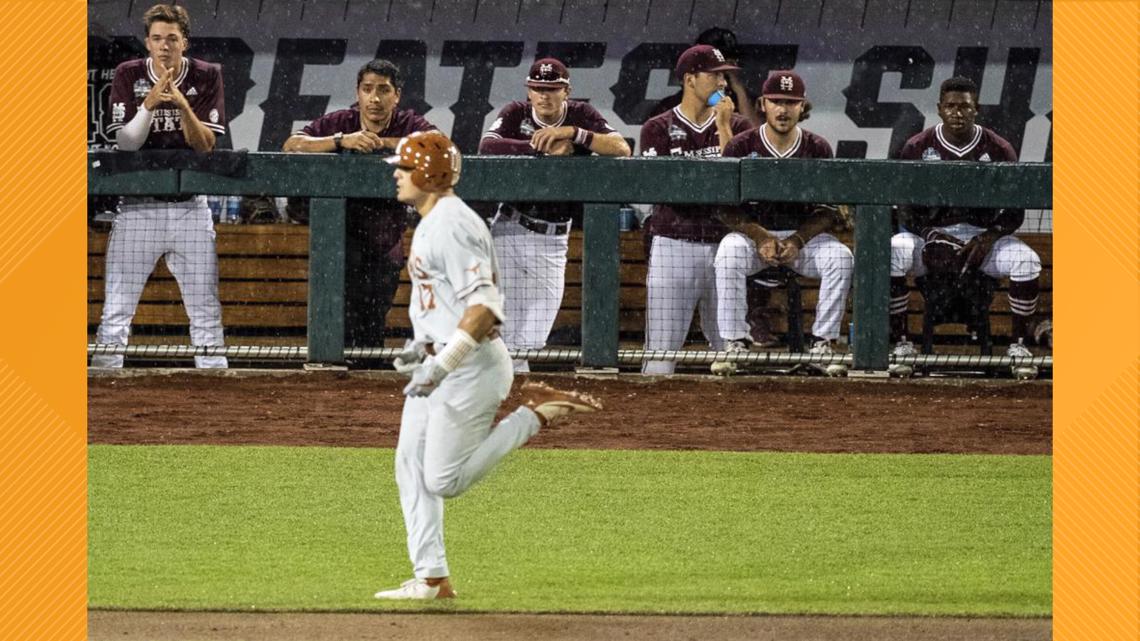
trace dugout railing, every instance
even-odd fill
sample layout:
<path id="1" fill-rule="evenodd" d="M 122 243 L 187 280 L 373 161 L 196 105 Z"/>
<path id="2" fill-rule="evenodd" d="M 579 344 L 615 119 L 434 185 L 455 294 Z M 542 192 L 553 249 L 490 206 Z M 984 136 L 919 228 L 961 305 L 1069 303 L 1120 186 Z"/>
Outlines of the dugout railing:
<path id="1" fill-rule="evenodd" d="M 570 157 L 544 159 L 466 156 L 458 194 L 469 201 L 576 201 L 584 203 L 582 282 L 581 350 L 566 350 L 557 358 L 595 369 L 646 359 L 645 353 L 619 350 L 619 205 L 630 203 L 733 204 L 757 200 L 846 204 L 855 206 L 855 268 L 852 302 L 855 341 L 850 359 L 855 370 L 884 371 L 889 363 L 888 313 L 891 205 L 899 204 L 1046 209 L 1052 208 L 1052 163 L 938 163 L 874 160 L 770 160 Z M 299 196 L 311 197 L 307 348 L 290 354 L 313 363 L 339 363 L 345 361 L 344 318 L 345 199 L 350 197 L 391 198 L 396 194 L 390 168 L 379 156 L 261 153 L 249 153 L 240 178 L 191 169 L 149 169 L 109 173 L 104 169 L 116 152 L 100 151 L 88 153 L 88 192 L 92 195 L 167 195 L 192 194 Z M 788 361 L 807 360 L 806 356 L 749 354 L 738 360 Z M 718 357 L 715 353 L 687 351 L 680 362 L 705 362 Z M 973 357 L 973 365 L 1007 364 L 1005 357 Z M 88 352 L 123 352 L 123 347 L 90 346 Z M 186 348 L 187 354 L 206 353 L 215 348 Z M 1051 357 L 1034 359 L 1037 364 L 1051 366 Z M 368 355 L 385 356 L 392 350 L 371 351 Z"/>

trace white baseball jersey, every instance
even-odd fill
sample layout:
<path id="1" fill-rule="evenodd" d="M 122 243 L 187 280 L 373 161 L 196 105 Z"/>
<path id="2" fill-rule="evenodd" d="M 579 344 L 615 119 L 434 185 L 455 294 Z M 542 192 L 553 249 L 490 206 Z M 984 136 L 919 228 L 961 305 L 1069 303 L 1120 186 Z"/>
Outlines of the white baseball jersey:
<path id="1" fill-rule="evenodd" d="M 491 235 L 484 221 L 458 197 L 450 196 L 440 199 L 414 232 L 407 268 L 413 285 L 409 311 L 416 341 L 436 343 L 445 342 L 453 335 L 467 307 L 474 304 L 483 304 L 503 321 L 502 302 L 498 289 L 498 267 Z"/>

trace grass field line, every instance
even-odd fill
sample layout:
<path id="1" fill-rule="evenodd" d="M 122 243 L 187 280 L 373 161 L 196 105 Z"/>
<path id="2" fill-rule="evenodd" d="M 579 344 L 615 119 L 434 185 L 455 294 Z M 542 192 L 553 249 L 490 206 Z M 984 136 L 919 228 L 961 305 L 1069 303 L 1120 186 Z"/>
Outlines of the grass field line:
<path id="1" fill-rule="evenodd" d="M 1051 458 L 1039 456 L 788 454 L 780 453 L 523 450 L 514 454 L 482 484 L 448 504 L 446 530 L 449 559 L 460 599 L 444 612 L 908 615 L 1041 617 L 1051 612 Z M 93 609 L 354 612 L 425 609 L 422 604 L 390 606 L 372 601 L 371 593 L 409 577 L 403 530 L 389 449 L 178 446 L 92 446 L 89 451 L 89 603 Z"/>

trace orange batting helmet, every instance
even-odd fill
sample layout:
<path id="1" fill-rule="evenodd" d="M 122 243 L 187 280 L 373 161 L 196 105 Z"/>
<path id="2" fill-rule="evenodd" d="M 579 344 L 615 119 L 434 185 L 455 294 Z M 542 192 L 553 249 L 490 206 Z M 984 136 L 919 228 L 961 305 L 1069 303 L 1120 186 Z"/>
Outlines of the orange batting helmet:
<path id="1" fill-rule="evenodd" d="M 397 146 L 395 155 L 386 159 L 388 163 L 411 172 L 412 183 L 425 192 L 443 192 L 455 186 L 459 182 L 461 167 L 461 154 L 449 138 L 439 131 L 427 131 L 414 133 L 401 139 Z"/>

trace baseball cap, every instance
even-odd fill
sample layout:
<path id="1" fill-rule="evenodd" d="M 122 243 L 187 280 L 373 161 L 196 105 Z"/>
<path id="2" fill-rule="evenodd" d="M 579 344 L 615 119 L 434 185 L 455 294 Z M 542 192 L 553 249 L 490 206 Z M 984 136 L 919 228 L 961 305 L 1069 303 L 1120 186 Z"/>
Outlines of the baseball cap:
<path id="1" fill-rule="evenodd" d="M 707 45 L 694 45 L 681 54 L 677 61 L 674 73 L 679 80 L 687 73 L 712 72 L 734 70 L 739 70 L 740 67 L 727 63 L 723 54 L 713 46 Z"/>
<path id="2" fill-rule="evenodd" d="M 804 82 L 798 74 L 790 70 L 776 70 L 771 72 L 762 87 L 762 96 L 770 99 L 805 100 L 806 87 Z"/>
<path id="3" fill-rule="evenodd" d="M 570 85 L 569 72 L 563 62 L 551 57 L 536 60 L 531 66 L 526 81 L 527 87 L 562 87 Z"/>

